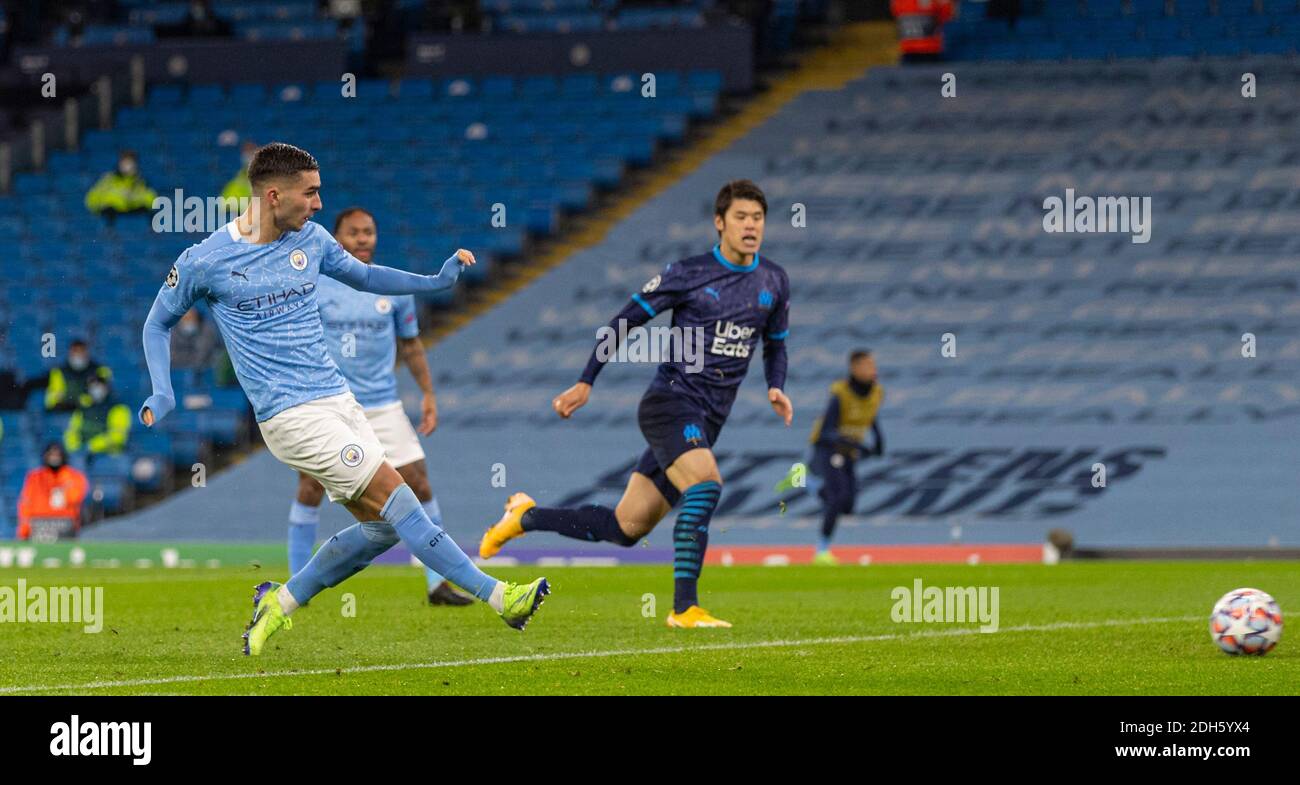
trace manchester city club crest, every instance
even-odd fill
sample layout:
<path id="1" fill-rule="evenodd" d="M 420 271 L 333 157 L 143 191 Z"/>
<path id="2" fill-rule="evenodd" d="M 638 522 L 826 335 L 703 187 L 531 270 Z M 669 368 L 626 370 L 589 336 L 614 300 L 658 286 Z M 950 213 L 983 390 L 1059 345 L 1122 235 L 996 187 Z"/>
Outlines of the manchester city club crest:
<path id="1" fill-rule="evenodd" d="M 364 458 L 364 451 L 359 445 L 353 444 L 349 444 L 340 452 L 340 458 L 343 464 L 350 468 L 354 468 L 360 465 Z"/>
<path id="2" fill-rule="evenodd" d="M 299 248 L 291 252 L 289 259 L 290 264 L 295 270 L 300 271 L 304 270 L 308 264 L 308 258 L 305 252 Z"/>
<path id="3" fill-rule="evenodd" d="M 393 304 L 391 300 L 384 297 L 379 297 L 374 303 L 376 311 L 381 314 L 385 315 L 390 314 L 393 308 Z"/>

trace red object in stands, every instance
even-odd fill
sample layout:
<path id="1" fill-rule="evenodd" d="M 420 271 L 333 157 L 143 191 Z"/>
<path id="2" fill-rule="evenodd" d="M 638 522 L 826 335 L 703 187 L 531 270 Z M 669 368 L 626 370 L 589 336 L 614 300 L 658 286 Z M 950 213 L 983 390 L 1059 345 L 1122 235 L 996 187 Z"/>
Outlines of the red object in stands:
<path id="1" fill-rule="evenodd" d="M 898 21 L 901 52 L 905 55 L 914 54 L 934 55 L 943 53 L 942 26 L 954 16 L 954 3 L 950 0 L 891 0 L 891 12 Z"/>

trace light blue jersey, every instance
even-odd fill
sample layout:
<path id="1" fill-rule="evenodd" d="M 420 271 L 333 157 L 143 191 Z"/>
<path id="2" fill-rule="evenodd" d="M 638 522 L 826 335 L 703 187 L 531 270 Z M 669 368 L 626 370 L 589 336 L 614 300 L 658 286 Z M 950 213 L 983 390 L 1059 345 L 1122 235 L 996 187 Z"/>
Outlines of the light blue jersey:
<path id="1" fill-rule="evenodd" d="M 317 292 L 320 316 L 329 352 L 361 406 L 368 409 L 390 404 L 399 400 L 395 370 L 396 356 L 396 338 L 416 338 L 419 333 L 415 302 L 412 296 L 388 296 L 359 291 L 325 276 L 320 280 Z"/>
<path id="2" fill-rule="evenodd" d="M 257 421 L 263 422 L 290 407 L 348 391 L 347 383 L 328 351 L 318 310 L 317 282 L 321 272 L 330 277 L 356 276 L 350 266 L 365 266 L 345 251 L 324 228 L 310 221 L 298 232 L 287 232 L 274 242 L 259 245 L 242 240 L 232 222 L 180 255 L 160 291 L 157 301 L 179 318 L 199 300 L 205 301 L 221 332 L 238 380 L 253 406 Z"/>

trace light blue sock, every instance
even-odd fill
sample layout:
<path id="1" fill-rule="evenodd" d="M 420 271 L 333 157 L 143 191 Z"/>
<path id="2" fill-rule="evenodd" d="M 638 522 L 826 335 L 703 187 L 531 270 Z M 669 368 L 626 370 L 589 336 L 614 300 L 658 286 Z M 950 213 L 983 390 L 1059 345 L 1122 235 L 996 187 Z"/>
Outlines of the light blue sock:
<path id="1" fill-rule="evenodd" d="M 378 556 L 386 551 L 400 540 L 393 527 L 385 523 L 357 523 L 340 532 L 324 543 L 303 569 L 290 578 L 286 585 L 289 592 L 301 606 L 326 588 L 335 586 L 366 567 Z"/>
<path id="2" fill-rule="evenodd" d="M 304 505 L 295 500 L 292 505 L 289 515 L 288 544 L 289 575 L 297 574 L 310 561 L 315 546 L 320 513 L 320 508 Z"/>
<path id="3" fill-rule="evenodd" d="M 420 561 L 456 585 L 472 593 L 481 600 L 488 601 L 499 581 L 481 572 L 442 528 L 434 525 L 409 486 L 403 483 L 393 492 L 380 511 L 383 519 L 393 526 L 402 541 Z"/>
<path id="4" fill-rule="evenodd" d="M 441 527 L 442 523 L 442 518 L 439 505 L 435 497 L 421 504 L 427 515 L 435 526 Z M 426 566 L 426 579 L 427 591 L 431 591 L 441 584 L 444 579 L 439 573 Z"/>
<path id="5" fill-rule="evenodd" d="M 818 540 L 817 550 L 819 553 L 829 551 L 831 542 L 831 538 L 824 535 L 819 535 Z"/>

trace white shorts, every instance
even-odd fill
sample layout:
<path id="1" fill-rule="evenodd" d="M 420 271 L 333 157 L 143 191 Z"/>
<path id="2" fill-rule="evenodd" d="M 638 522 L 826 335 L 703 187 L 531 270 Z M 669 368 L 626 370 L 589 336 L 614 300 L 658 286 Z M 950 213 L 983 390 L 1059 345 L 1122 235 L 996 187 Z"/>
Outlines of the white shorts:
<path id="1" fill-rule="evenodd" d="M 272 454 L 283 463 L 316 479 L 326 490 L 332 502 L 351 502 L 360 496 L 385 460 L 384 449 L 369 420 L 350 391 L 292 407 L 259 424 L 264 440 Z"/>
<path id="2" fill-rule="evenodd" d="M 382 406 L 365 409 L 364 412 L 381 444 L 389 462 L 395 469 L 426 459 L 416 432 L 400 401 Z"/>

